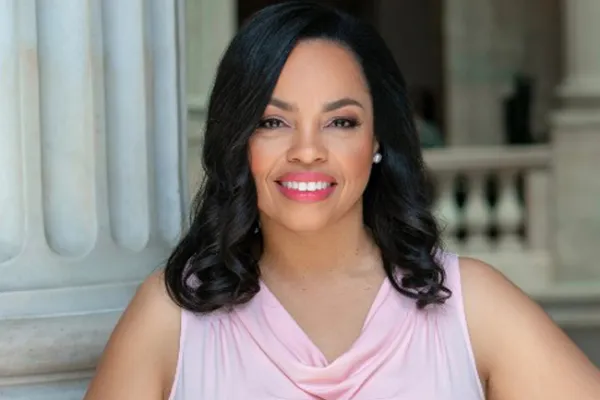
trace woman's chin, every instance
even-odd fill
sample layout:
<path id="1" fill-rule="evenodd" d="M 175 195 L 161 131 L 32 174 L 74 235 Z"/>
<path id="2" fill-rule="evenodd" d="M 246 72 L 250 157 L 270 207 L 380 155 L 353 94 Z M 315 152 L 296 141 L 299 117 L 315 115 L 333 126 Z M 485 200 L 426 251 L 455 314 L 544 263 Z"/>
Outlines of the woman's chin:
<path id="1" fill-rule="evenodd" d="M 320 217 L 318 218 L 312 217 L 305 217 L 297 216 L 293 218 L 287 218 L 284 220 L 280 221 L 281 225 L 285 227 L 288 230 L 295 233 L 312 233 L 320 231 L 324 229 L 328 226 L 328 219 Z"/>

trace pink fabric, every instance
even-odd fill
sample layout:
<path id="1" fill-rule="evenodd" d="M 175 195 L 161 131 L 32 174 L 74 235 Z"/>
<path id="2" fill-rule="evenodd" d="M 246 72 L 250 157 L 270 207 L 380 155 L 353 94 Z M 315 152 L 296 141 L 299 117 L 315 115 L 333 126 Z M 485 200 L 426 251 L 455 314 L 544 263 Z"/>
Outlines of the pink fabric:
<path id="1" fill-rule="evenodd" d="M 454 295 L 445 305 L 417 311 L 414 301 L 397 293 L 388 280 L 384 281 L 367 317 L 361 335 L 349 350 L 330 364 L 268 289 L 264 285 L 252 301 L 230 313 L 219 312 L 206 316 L 197 316 L 186 311 L 182 312 L 182 328 L 179 360 L 170 400 L 266 400 L 277 399 L 300 400 L 306 399 L 347 400 L 484 400 L 483 391 L 478 377 L 468 335 L 463 308 L 457 256 L 444 253 L 443 258 L 448 277 L 447 282 Z"/>

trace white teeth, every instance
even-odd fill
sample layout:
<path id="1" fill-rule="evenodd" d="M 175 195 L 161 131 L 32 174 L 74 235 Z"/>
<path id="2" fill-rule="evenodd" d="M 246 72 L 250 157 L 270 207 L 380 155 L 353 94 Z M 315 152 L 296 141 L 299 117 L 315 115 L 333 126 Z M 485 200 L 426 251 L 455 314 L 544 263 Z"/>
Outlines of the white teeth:
<path id="1" fill-rule="evenodd" d="M 289 189 L 297 190 L 302 191 L 310 191 L 310 192 L 319 190 L 323 190 L 333 185 L 329 182 L 320 181 L 316 182 L 304 182 L 290 181 L 286 181 L 281 183 L 281 185 Z"/>

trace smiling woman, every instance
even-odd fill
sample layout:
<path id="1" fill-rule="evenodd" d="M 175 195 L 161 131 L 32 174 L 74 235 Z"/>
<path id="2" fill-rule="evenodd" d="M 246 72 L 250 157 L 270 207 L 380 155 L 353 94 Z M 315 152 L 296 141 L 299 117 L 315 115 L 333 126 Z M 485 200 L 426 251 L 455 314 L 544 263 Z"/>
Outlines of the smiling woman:
<path id="1" fill-rule="evenodd" d="M 416 135 L 403 78 L 386 46 L 374 29 L 347 15 L 316 4 L 292 1 L 269 7 L 256 14 L 236 35 L 220 63 L 209 105 L 203 155 L 205 182 L 196 199 L 195 218 L 189 234 L 173 253 L 166 271 L 171 296 L 185 308 L 206 312 L 245 303 L 259 291 L 260 260 L 264 265 L 270 251 L 263 251 L 269 239 L 285 233 L 316 232 L 325 227 L 329 243 L 342 232 L 362 232 L 380 250 L 383 269 L 400 292 L 417 300 L 419 306 L 442 302 L 451 291 L 443 285 L 444 270 L 435 256 L 439 238 L 437 225 L 428 208 L 419 139 Z M 306 195 L 293 190 L 294 180 L 281 186 L 284 174 L 316 173 L 328 176 L 322 182 L 332 181 L 326 201 L 290 201 L 289 195 L 304 199 L 322 196 L 326 193 Z M 186 283 L 191 279 L 203 282 L 198 288 L 192 288 Z M 396 273 L 400 265 L 407 272 L 401 282 Z M 382 157 L 381 161 L 371 173 L 374 157 Z M 260 223 L 263 235 L 253 235 Z M 264 234 L 274 228 L 272 236 Z"/>
<path id="2" fill-rule="evenodd" d="M 221 60 L 210 101 L 203 156 L 205 181 L 197 196 L 191 227 L 173 252 L 164 270 L 145 281 L 115 330 L 86 399 L 169 399 L 173 400 L 278 399 L 413 399 L 460 400 L 565 399 L 590 400 L 600 398 L 600 380 L 596 370 L 537 306 L 490 267 L 478 261 L 459 258 L 442 250 L 437 224 L 430 211 L 420 147 L 401 74 L 384 42 L 371 27 L 341 12 L 314 3 L 291 1 L 260 10 L 238 33 Z"/>
<path id="3" fill-rule="evenodd" d="M 328 226 L 342 225 L 350 217 L 362 223 L 362 196 L 370 176 L 371 166 L 379 145 L 373 131 L 373 114 L 369 88 L 362 75 L 360 65 L 349 51 L 334 42 L 312 39 L 298 44 L 288 58 L 258 128 L 249 141 L 250 164 L 258 195 L 258 207 L 261 212 L 261 223 L 266 230 L 288 230 L 296 232 L 317 232 Z"/>

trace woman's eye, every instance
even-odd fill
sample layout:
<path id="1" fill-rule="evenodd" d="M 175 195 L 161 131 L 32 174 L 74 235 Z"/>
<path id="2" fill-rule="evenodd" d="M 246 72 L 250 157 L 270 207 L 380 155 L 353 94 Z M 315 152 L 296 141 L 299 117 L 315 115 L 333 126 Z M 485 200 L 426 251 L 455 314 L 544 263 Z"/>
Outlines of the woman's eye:
<path id="1" fill-rule="evenodd" d="M 261 129 L 275 129 L 283 127 L 284 125 L 283 121 L 273 118 L 268 118 L 260 121 L 258 127 Z"/>
<path id="2" fill-rule="evenodd" d="M 358 126 L 359 125 L 357 120 L 353 119 L 345 118 L 340 118 L 333 120 L 330 125 L 333 127 L 338 128 L 354 128 Z"/>

